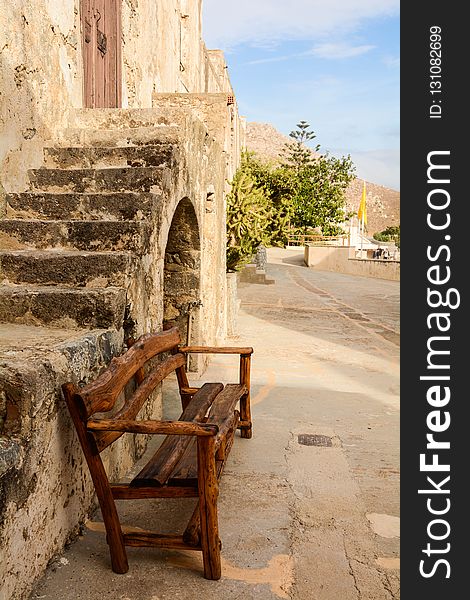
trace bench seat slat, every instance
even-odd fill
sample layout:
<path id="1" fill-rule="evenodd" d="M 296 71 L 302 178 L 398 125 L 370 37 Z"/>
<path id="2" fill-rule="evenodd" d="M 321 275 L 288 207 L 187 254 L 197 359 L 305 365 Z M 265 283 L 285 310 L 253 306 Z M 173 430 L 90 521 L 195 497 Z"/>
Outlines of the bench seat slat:
<path id="1" fill-rule="evenodd" d="M 179 462 L 173 470 L 169 479 L 168 480 L 168 485 L 183 485 L 183 482 L 190 480 L 195 482 L 197 487 L 197 438 L 194 437 L 190 442 Z"/>
<path id="2" fill-rule="evenodd" d="M 216 402 L 213 403 L 207 422 L 211 424 L 220 424 L 229 416 L 233 414 L 236 404 L 243 395 L 247 393 L 247 390 L 245 386 L 241 384 L 227 384 L 217 398 Z"/>
<path id="3" fill-rule="evenodd" d="M 235 416 L 235 407 L 237 402 L 246 391 L 245 386 L 237 384 L 228 384 L 217 396 L 213 402 L 206 423 L 215 424 L 220 428 L 216 438 L 216 448 L 218 448 L 227 436 L 232 434 L 238 422 L 238 412 Z M 189 480 L 193 480 L 197 481 L 197 443 L 196 438 L 193 438 L 188 446 L 181 459 L 176 466 L 168 480 L 168 485 L 181 485 Z"/>
<path id="4" fill-rule="evenodd" d="M 175 467 L 180 460 L 191 441 L 190 436 L 180 436 L 176 437 L 168 436 L 163 442 L 157 451 L 148 463 L 132 481 L 130 486 L 159 486 L 165 484 Z M 223 390 L 223 384 L 219 383 L 206 383 L 198 390 L 187 407 L 183 412 L 179 420 L 182 421 L 202 421 L 207 411 L 216 397 Z"/>

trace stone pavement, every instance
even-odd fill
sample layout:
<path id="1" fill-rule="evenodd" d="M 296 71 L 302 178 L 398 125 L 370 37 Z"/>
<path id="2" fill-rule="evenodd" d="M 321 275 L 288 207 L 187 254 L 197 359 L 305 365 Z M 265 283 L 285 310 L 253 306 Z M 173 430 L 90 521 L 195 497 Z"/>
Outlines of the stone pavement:
<path id="1" fill-rule="evenodd" d="M 219 582 L 205 581 L 201 575 L 202 560 L 199 553 L 129 548 L 130 571 L 125 575 L 115 575 L 110 569 L 106 544 L 96 516 L 84 527 L 82 537 L 55 560 L 32 594 L 31 599 L 77 600 L 82 599 L 151 600 L 213 598 L 233 600 L 241 598 L 315 600 L 389 600 L 399 598 L 399 323 L 399 283 L 316 271 L 302 266 L 301 251 L 273 249 L 268 252 L 268 276 L 276 280 L 274 285 L 240 284 L 239 343 L 254 346 L 253 369 L 254 439 L 236 439 L 222 480 L 219 512 L 224 574 Z M 184 513 L 191 513 L 194 500 L 185 505 L 174 501 L 129 503 L 123 512 L 144 528 L 167 526 L 169 531 Z M 201 381 L 237 377 L 235 359 L 222 356 L 213 361 Z M 165 392 L 168 419 L 178 413 L 177 400 L 172 382 Z M 303 445 L 303 441 L 324 445 Z"/>

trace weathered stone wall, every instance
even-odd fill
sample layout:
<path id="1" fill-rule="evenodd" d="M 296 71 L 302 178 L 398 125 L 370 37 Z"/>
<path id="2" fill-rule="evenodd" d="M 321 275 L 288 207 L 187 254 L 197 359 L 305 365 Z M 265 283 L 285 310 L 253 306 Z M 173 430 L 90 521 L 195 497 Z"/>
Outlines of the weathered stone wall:
<path id="1" fill-rule="evenodd" d="M 200 299 L 203 306 L 199 309 L 199 339 L 201 343 L 214 343 L 225 336 L 225 233 L 225 202 L 226 182 L 239 157 L 238 153 L 232 158 L 224 149 L 225 130 L 221 124 L 227 122 L 228 109 L 224 95 L 208 95 L 206 102 L 203 96 L 197 96 L 197 103 L 203 108 L 195 110 L 193 95 L 179 94 L 159 96 L 154 109 L 141 110 L 87 109 L 77 112 L 76 125 L 88 135 L 81 137 L 82 142 L 91 143 L 102 138 L 104 130 L 113 144 L 122 143 L 129 137 L 149 134 L 157 139 L 168 139 L 178 147 L 178 158 L 162 190 L 156 226 L 153 230 L 150 245 L 152 253 L 148 259 L 147 284 L 148 304 L 132 316 L 137 322 L 137 334 L 161 326 L 163 318 L 164 280 L 164 263 L 169 234 L 177 206 L 184 199 L 188 199 L 193 207 L 200 238 Z M 123 124 L 129 128 L 122 129 Z"/>
<path id="2" fill-rule="evenodd" d="M 71 379 L 84 382 L 96 375 L 112 356 L 121 351 L 122 334 L 115 331 L 81 334 L 59 330 L 39 333 L 37 328 L 24 326 L 21 331 L 9 331 L 9 325 L 0 325 L 0 376 L 5 404 L 3 414 L 7 416 L 0 438 L 3 451 L 10 450 L 8 460 L 3 462 L 0 474 L 0 597 L 4 600 L 18 600 L 28 596 L 28 590 L 34 579 L 40 575 L 54 553 L 60 551 L 66 541 L 76 534 L 93 501 L 93 488 L 64 404 L 60 398 L 60 384 Z M 130 449 L 128 440 L 124 440 L 112 455 L 108 453 L 105 460 L 110 472 L 115 474 L 129 468 L 136 449 Z"/>
<path id="3" fill-rule="evenodd" d="M 225 285 L 225 246 L 225 179 L 227 171 L 227 157 L 218 141 L 208 134 L 208 128 L 191 112 L 181 108 L 172 109 L 165 107 L 165 114 L 173 114 L 175 120 L 180 120 L 183 133 L 182 138 L 185 160 L 184 165 L 179 171 L 179 175 L 172 198 L 163 212 L 162 223 L 158 247 L 166 248 L 170 230 L 176 208 L 181 200 L 187 198 L 192 204 L 199 228 L 200 245 L 200 278 L 199 289 L 201 306 L 195 309 L 192 343 L 199 339 L 201 343 L 213 344 L 225 337 L 225 318 L 224 311 Z"/>
<path id="4" fill-rule="evenodd" d="M 3 3 L 0 13 L 0 176 L 7 191 L 24 189 L 26 185 L 26 166 L 38 166 L 42 160 L 41 152 L 44 140 L 54 138 L 57 132 L 66 128 L 71 110 L 81 106 L 82 99 L 79 0 L 17 0 Z"/>
<path id="5" fill-rule="evenodd" d="M 237 291 L 238 289 L 238 278 L 239 274 L 231 272 L 226 274 L 226 321 L 227 335 L 229 338 L 233 338 L 237 336 L 239 332 L 238 325 L 238 313 L 241 300 L 239 300 Z"/>
<path id="6" fill-rule="evenodd" d="M 149 108 L 151 104 L 153 91 L 174 93 L 194 91 L 200 91 L 203 79 L 203 49 L 201 39 L 201 0 L 165 0 L 158 2 L 151 0 L 126 0 L 122 5 L 123 27 L 123 106 Z"/>
<path id="7" fill-rule="evenodd" d="M 225 153 L 226 165 L 225 179 L 230 182 L 240 162 L 240 150 L 245 146 L 245 120 L 239 116 L 236 104 L 227 104 L 228 95 L 224 93 L 210 92 L 212 93 L 186 94 L 153 94 L 153 106 L 159 111 L 176 108 L 195 115 L 200 119 L 207 129 L 209 134 L 215 139 Z"/>
<path id="8" fill-rule="evenodd" d="M 1 34 L 0 61 L 0 183 L 9 191 L 21 191 L 27 187 L 26 169 L 41 165 L 43 141 L 63 139 L 68 128 L 74 124 L 73 110 L 83 106 L 83 74 L 80 15 L 80 0 L 14 0 L 6 2 L 0 13 L 0 30 Z M 233 93 L 222 53 L 218 51 L 207 51 L 201 37 L 201 0 L 122 0 L 122 95 L 124 108 L 151 108 L 153 93 L 199 93 L 214 92 Z"/>

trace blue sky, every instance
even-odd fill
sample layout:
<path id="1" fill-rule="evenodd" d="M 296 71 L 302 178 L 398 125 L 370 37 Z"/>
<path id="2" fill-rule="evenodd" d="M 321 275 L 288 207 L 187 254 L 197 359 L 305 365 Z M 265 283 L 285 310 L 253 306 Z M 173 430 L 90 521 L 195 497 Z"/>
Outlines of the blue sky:
<path id="1" fill-rule="evenodd" d="M 231 79 L 241 112 L 250 121 L 268 122 L 287 135 L 299 120 L 307 120 L 317 136 L 313 143 L 320 143 L 323 153 L 327 150 L 336 155 L 350 154 L 357 168 L 358 177 L 399 190 L 399 0 L 248 0 L 204 0 L 204 38 L 208 48 L 221 48 L 225 51 Z"/>

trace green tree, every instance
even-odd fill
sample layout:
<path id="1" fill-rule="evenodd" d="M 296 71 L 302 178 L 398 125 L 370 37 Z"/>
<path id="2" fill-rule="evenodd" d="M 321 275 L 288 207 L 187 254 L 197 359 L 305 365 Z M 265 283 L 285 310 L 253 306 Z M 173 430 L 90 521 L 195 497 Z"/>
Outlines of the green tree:
<path id="1" fill-rule="evenodd" d="M 381 232 L 377 232 L 373 234 L 373 238 L 379 241 L 389 242 L 390 241 L 394 241 L 397 248 L 400 248 L 400 225 L 396 226 L 390 226 Z"/>
<path id="2" fill-rule="evenodd" d="M 295 227 L 305 231 L 310 228 L 321 227 L 323 234 L 328 235 L 333 235 L 341 231 L 339 225 L 345 218 L 345 191 L 349 184 L 355 177 L 354 172 L 355 168 L 349 155 L 345 157 L 337 158 L 328 154 L 315 156 L 306 144 L 317 136 L 309 129 L 310 125 L 305 121 L 300 121 L 296 131 L 291 132 L 290 136 L 295 139 L 294 143 L 285 144 L 281 157 L 288 157 L 288 162 L 284 164 L 291 172 L 294 182 L 294 193 L 292 199 L 294 213 L 290 223 Z M 321 149 L 319 143 L 314 151 Z"/>
<path id="3" fill-rule="evenodd" d="M 307 122 L 302 121 L 297 125 L 298 130 L 290 133 L 295 142 L 286 144 L 281 164 L 265 164 L 251 152 L 243 152 L 241 164 L 231 183 L 232 189 L 227 198 L 227 267 L 229 271 L 237 270 L 250 259 L 259 246 L 286 245 L 290 233 L 308 230 L 320 226 L 324 235 L 334 235 L 341 231 L 339 225 L 345 218 L 345 191 L 349 183 L 354 177 L 354 168 L 350 157 L 337 158 L 327 155 L 315 156 L 305 143 L 315 138 Z"/>
<path id="4" fill-rule="evenodd" d="M 294 208 L 294 216 L 291 223 L 304 231 L 310 228 L 321 227 L 323 235 L 335 235 L 341 231 L 339 224 L 345 220 L 345 192 L 350 182 L 354 178 L 353 171 L 354 167 L 349 156 L 340 158 L 326 155 L 318 158 L 314 163 L 303 168 L 298 172 L 296 180 L 297 186 L 293 200 Z"/>

